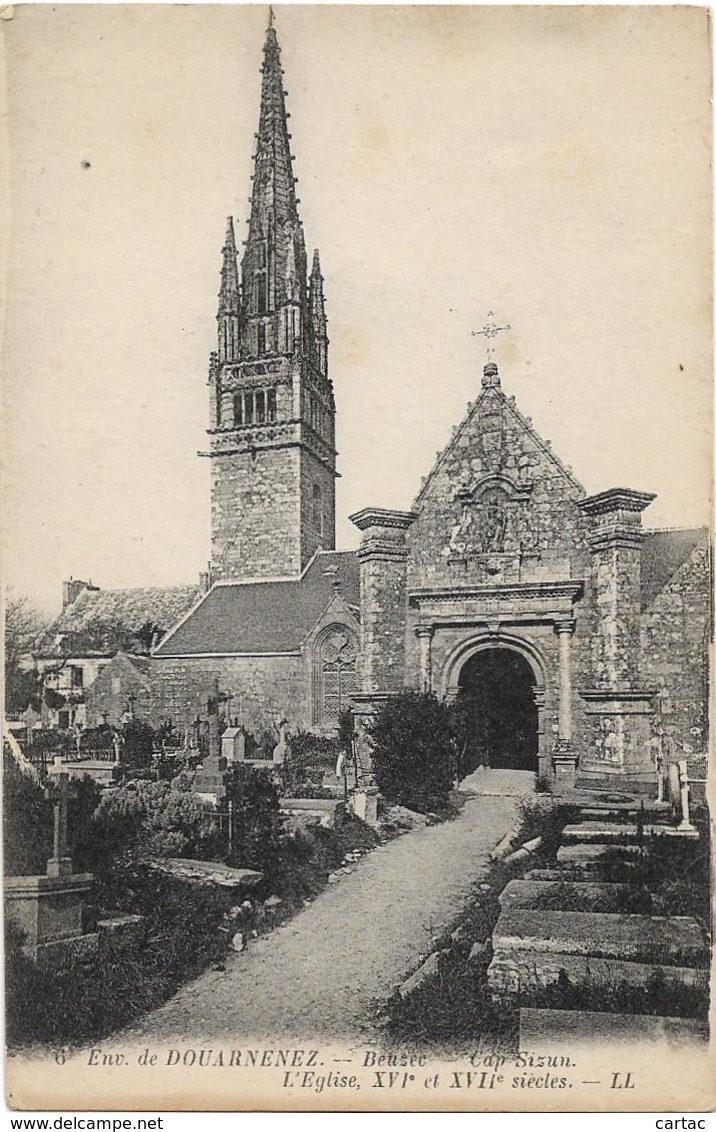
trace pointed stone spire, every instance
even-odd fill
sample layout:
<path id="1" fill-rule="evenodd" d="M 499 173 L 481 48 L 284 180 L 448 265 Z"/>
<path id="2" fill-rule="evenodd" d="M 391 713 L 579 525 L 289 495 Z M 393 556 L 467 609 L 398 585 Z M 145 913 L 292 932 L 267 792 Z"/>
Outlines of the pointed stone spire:
<path id="1" fill-rule="evenodd" d="M 233 218 L 228 216 L 226 234 L 222 252 L 223 256 L 217 318 L 218 326 L 218 361 L 223 362 L 238 360 L 240 351 L 240 294 L 235 237 L 234 233 Z"/>
<path id="2" fill-rule="evenodd" d="M 325 313 L 325 302 L 323 286 L 323 277 L 321 273 L 319 253 L 317 248 L 314 253 L 309 283 L 309 313 L 313 360 L 322 376 L 327 376 L 327 349 L 329 341 L 327 335 L 327 321 Z"/>
<path id="3" fill-rule="evenodd" d="M 239 279 L 237 261 L 237 253 L 234 230 L 233 217 L 228 216 L 226 234 L 222 252 L 223 259 L 221 273 L 221 284 L 219 294 L 219 315 L 226 312 L 238 313 L 240 304 Z"/>
<path id="4" fill-rule="evenodd" d="M 243 308 L 246 319 L 277 313 L 287 302 L 305 309 L 306 289 L 306 258 L 304 238 L 298 212 L 287 119 L 279 45 L 272 17 L 266 32 L 262 73 L 261 101 L 256 149 L 248 236 L 242 263 Z M 299 331 L 302 319 L 293 313 L 287 321 Z M 280 343 L 283 336 L 279 323 L 273 336 Z M 250 352 L 254 336 L 247 326 L 247 340 Z M 292 351 L 294 339 L 289 335 Z"/>

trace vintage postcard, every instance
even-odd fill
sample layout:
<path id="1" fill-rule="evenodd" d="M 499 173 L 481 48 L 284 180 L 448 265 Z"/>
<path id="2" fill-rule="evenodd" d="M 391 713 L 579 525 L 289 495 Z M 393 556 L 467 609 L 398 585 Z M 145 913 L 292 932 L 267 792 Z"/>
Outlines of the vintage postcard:
<path id="1" fill-rule="evenodd" d="M 2 12 L 6 78 L 6 296 L 4 329 L 5 681 L 3 732 L 6 1090 L 12 1108 L 211 1110 L 704 1110 L 716 1102 L 709 1033 L 711 863 L 708 808 L 712 415 L 710 17 L 706 7 L 21 5 Z"/>

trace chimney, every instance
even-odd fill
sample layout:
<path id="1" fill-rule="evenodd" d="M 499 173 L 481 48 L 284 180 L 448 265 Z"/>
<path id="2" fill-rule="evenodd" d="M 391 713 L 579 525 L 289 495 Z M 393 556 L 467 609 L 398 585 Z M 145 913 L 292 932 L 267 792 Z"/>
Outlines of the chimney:
<path id="1" fill-rule="evenodd" d="M 62 582 L 62 608 L 63 610 L 73 603 L 82 592 L 86 589 L 96 591 L 100 588 L 91 584 L 93 583 L 71 578 Z"/>

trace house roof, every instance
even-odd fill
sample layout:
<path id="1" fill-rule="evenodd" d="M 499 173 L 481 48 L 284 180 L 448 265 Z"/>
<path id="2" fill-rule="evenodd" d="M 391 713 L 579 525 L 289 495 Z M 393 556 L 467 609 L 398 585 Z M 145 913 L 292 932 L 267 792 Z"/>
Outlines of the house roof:
<path id="1" fill-rule="evenodd" d="M 358 613 L 359 599 L 359 572 L 357 554 L 353 551 L 319 551 L 311 560 L 300 578 L 217 583 L 200 603 L 164 639 L 154 653 L 156 657 L 190 655 L 263 654 L 296 652 L 337 593 Z"/>
<path id="2" fill-rule="evenodd" d="M 642 544 L 641 563 L 641 588 L 643 608 L 647 608 L 698 546 L 702 548 L 709 546 L 709 532 L 705 527 L 692 529 L 666 529 L 645 531 Z"/>
<path id="3" fill-rule="evenodd" d="M 66 606 L 35 644 L 34 656 L 87 655 L 111 655 L 118 650 L 131 647 L 133 634 L 150 622 L 166 633 L 200 597 L 200 589 L 196 585 L 109 590 L 88 588 L 81 591 L 73 602 Z"/>

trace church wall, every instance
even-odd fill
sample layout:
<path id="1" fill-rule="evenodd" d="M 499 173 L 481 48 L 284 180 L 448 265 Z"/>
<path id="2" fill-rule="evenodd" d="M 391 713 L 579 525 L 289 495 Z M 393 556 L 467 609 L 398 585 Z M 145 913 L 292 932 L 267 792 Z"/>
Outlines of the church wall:
<path id="1" fill-rule="evenodd" d="M 664 754 L 668 757 L 683 758 L 692 753 L 706 754 L 708 741 L 708 687 L 710 630 L 710 594 L 711 590 L 709 554 L 707 548 L 697 548 L 642 615 L 641 636 L 641 652 L 644 664 L 645 683 L 657 690 L 654 730 L 662 729 L 665 737 Z"/>
<path id="2" fill-rule="evenodd" d="M 287 719 L 291 727 L 309 728 L 311 723 L 310 685 L 307 681 L 303 657 L 297 656 L 282 656 L 155 659 L 152 668 L 153 703 L 149 722 L 157 723 L 170 718 L 179 729 L 189 726 L 195 718 L 202 696 L 217 680 L 219 693 L 232 693 L 231 715 L 239 717 L 241 722 L 250 729 L 273 723 L 276 718 Z"/>

